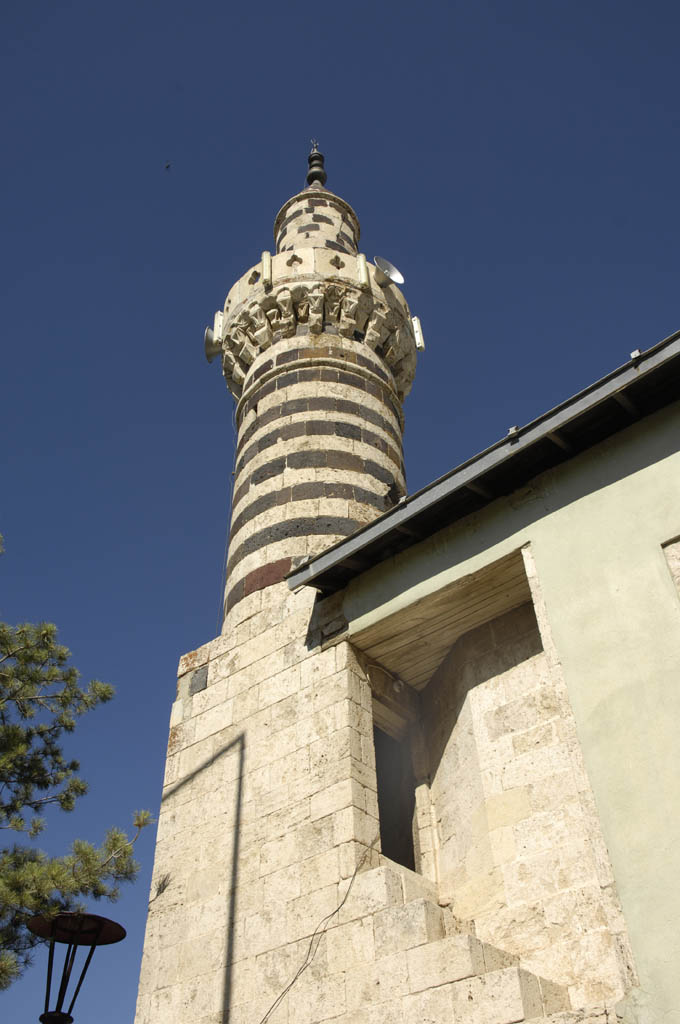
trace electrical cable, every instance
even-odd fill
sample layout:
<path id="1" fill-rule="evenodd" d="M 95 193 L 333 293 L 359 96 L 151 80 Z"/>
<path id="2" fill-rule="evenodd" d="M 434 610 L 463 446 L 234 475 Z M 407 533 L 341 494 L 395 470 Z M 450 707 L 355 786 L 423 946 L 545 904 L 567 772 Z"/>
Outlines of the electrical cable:
<path id="1" fill-rule="evenodd" d="M 312 934 L 305 958 L 292 979 L 275 1000 L 258 1024 L 266 1024 L 272 1014 L 277 1008 L 305 970 L 311 965 L 318 949 L 319 944 L 333 917 L 338 914 L 348 898 L 354 882 L 358 873 L 378 841 L 380 833 L 378 832 L 370 845 L 365 850 L 351 877 L 346 893 L 337 907 L 319 922 Z"/>

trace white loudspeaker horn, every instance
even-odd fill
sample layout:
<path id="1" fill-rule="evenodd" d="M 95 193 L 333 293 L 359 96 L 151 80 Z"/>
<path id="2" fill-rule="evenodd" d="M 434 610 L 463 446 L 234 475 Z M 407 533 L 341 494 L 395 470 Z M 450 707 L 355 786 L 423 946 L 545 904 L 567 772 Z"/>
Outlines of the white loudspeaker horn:
<path id="1" fill-rule="evenodd" d="M 206 326 L 204 337 L 204 349 L 207 361 L 211 363 L 216 356 L 222 353 L 222 346 L 220 342 L 215 339 L 214 333 L 212 328 Z"/>
<path id="2" fill-rule="evenodd" d="M 404 277 L 396 267 L 388 261 L 379 257 L 374 257 L 373 261 L 377 269 L 376 280 L 380 287 L 385 287 L 391 284 L 395 284 L 400 285 L 404 283 Z"/>
<path id="3" fill-rule="evenodd" d="M 222 353 L 222 343 L 221 343 L 223 328 L 223 312 L 219 310 L 215 313 L 213 328 L 207 327 L 204 334 L 204 349 L 207 361 L 210 363 L 216 356 Z"/>

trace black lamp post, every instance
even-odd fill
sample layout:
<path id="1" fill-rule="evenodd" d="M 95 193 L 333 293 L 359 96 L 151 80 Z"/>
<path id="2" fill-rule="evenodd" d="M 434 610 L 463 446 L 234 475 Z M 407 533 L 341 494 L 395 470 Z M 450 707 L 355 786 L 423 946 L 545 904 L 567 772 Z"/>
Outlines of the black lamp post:
<path id="1" fill-rule="evenodd" d="M 71 912 L 65 912 L 52 917 L 34 916 L 26 924 L 33 934 L 49 941 L 48 965 L 44 1013 L 38 1018 L 42 1024 L 73 1024 L 71 1013 L 96 947 L 116 943 L 125 938 L 126 932 L 122 926 L 113 921 L 94 914 Z M 55 942 L 67 945 L 62 973 L 54 1010 L 49 1009 L 54 961 Z M 67 990 L 73 969 L 78 946 L 90 947 L 67 1012 L 63 1009 L 67 996 Z"/>

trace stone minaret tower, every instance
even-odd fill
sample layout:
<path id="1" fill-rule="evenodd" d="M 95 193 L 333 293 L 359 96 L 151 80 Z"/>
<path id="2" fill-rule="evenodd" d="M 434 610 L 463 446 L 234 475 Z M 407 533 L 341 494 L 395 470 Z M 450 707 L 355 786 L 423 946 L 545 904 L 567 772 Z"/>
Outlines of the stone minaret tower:
<path id="1" fill-rule="evenodd" d="M 415 367 L 415 347 L 410 312 L 399 290 L 358 253 L 359 222 L 350 205 L 326 189 L 323 156 L 315 150 L 310 154 L 306 188 L 283 205 L 274 224 L 276 255 L 265 254 L 232 288 L 209 340 L 209 353 L 221 352 L 226 383 L 237 401 L 238 444 L 235 471 L 225 606 L 225 630 L 234 620 L 230 611 L 251 595 L 282 580 L 295 565 L 349 534 L 395 504 L 405 492 L 402 452 L 402 402 L 412 383 Z"/>
<path id="2" fill-rule="evenodd" d="M 416 348 L 410 311 L 399 289 L 358 252 L 359 222 L 350 205 L 326 189 L 323 156 L 313 147 L 305 188 L 282 206 L 274 225 L 276 254 L 268 253 L 234 285 L 206 338 L 206 355 L 221 355 L 226 382 L 237 403 L 238 438 L 222 636 L 181 658 L 171 726 L 136 1020 L 138 1024 L 259 1024 L 300 965 L 318 922 L 337 908 L 356 869 L 378 864 L 379 846 L 371 693 L 366 674 L 343 634 L 330 600 L 318 603 L 309 587 L 293 595 L 284 579 L 294 566 L 351 533 L 397 503 L 406 490 L 402 458 L 403 401 L 414 377 Z M 297 1019 L 312 1023 L 345 1012 L 345 988 L 329 964 L 325 939 L 315 951 L 313 964 L 271 1013 L 272 1024 Z"/>

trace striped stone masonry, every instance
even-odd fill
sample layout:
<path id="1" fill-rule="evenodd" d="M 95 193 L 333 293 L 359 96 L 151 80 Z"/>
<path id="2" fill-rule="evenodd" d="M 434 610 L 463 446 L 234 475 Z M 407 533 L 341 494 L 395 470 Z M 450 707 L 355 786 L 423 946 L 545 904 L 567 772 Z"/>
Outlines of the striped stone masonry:
<path id="1" fill-rule="evenodd" d="M 282 579 L 297 562 L 331 545 L 393 506 L 406 492 L 401 440 L 401 407 L 390 372 L 383 361 L 359 342 L 324 333 L 283 339 L 255 359 L 237 410 L 239 433 L 236 459 L 225 607 L 227 613 L 247 595 Z"/>
<path id="2" fill-rule="evenodd" d="M 268 606 L 253 607 L 236 628 L 180 659 L 177 697 L 173 709 L 135 1024 L 298 1024 L 508 1024 L 539 1019 L 561 1024 L 610 1024 L 616 1018 L 596 997 L 588 999 L 588 1010 L 575 1009 L 568 988 L 538 971 L 527 970 L 519 957 L 475 934 L 474 923 L 457 918 L 432 881 L 380 855 L 371 686 L 362 659 L 345 640 L 322 651 L 309 638 L 314 599 L 308 588 L 293 596 L 282 583 L 267 590 Z M 333 597 L 322 603 L 333 615 Z"/>

